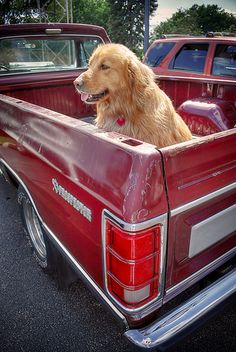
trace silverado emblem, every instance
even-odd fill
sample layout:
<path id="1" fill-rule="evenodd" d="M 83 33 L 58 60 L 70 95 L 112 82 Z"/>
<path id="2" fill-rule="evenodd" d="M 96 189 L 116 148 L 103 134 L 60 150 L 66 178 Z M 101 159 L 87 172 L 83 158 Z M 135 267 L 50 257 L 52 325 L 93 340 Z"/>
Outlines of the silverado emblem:
<path id="1" fill-rule="evenodd" d="M 57 179 L 53 178 L 52 181 L 53 187 L 53 191 L 60 196 L 75 209 L 88 220 L 91 222 L 92 220 L 92 210 L 87 207 L 78 199 L 70 193 L 63 187 L 58 183 Z"/>

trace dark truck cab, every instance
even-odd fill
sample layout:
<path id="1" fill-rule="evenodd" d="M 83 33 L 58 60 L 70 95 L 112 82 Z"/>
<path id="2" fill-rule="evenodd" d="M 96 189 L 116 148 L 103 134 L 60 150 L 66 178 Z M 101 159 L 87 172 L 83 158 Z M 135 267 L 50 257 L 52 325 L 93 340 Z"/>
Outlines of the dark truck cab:
<path id="1" fill-rule="evenodd" d="M 0 77 L 0 168 L 3 177 L 17 186 L 24 227 L 29 235 L 38 261 L 45 270 L 49 265 L 57 270 L 54 260 L 57 251 L 124 325 L 126 337 L 138 346 L 145 348 L 163 348 L 195 328 L 231 298 L 235 297 L 236 287 L 235 254 L 236 245 L 236 128 L 229 128 L 207 135 L 195 137 L 191 141 L 160 149 L 152 145 L 118 134 L 98 129 L 93 123 L 95 112 L 81 101 L 73 86 L 73 80 L 86 69 L 88 58 L 95 46 L 110 41 L 105 31 L 98 26 L 59 24 L 26 24 L 0 27 L 0 50 L 1 54 Z"/>

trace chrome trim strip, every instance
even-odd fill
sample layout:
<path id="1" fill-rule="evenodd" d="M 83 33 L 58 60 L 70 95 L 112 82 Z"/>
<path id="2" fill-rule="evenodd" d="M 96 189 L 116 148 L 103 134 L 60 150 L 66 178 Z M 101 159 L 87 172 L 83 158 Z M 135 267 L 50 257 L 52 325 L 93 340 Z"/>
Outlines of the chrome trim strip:
<path id="1" fill-rule="evenodd" d="M 176 341 L 180 336 L 185 334 L 192 329 L 198 326 L 199 323 L 208 317 L 221 307 L 219 306 L 231 297 L 236 294 L 236 268 L 228 274 L 197 294 L 186 302 L 177 307 L 168 314 L 147 327 L 139 329 L 128 330 L 124 335 L 133 343 L 140 347 L 145 348 L 163 347 L 168 343 Z"/>
<path id="2" fill-rule="evenodd" d="M 236 204 L 235 204 L 223 210 L 192 226 L 190 235 L 189 254 L 189 258 L 191 258 L 213 245 L 227 236 L 232 232 L 236 231 Z"/>
<path id="3" fill-rule="evenodd" d="M 51 238 L 55 241 L 59 248 L 67 257 L 79 272 L 86 280 L 90 285 L 105 302 L 119 318 L 123 321 L 127 328 L 128 324 L 125 317 L 109 299 L 107 296 L 94 281 L 77 261 L 68 250 L 61 242 L 51 230 L 43 220 L 40 215 L 35 204 L 27 187 L 21 179 L 16 173 L 4 160 L 0 158 L 0 163 L 1 163 L 6 167 L 7 167 L 12 174 L 22 186 L 25 190 L 33 206 L 35 211 L 41 222 L 43 226 Z"/>
<path id="4" fill-rule="evenodd" d="M 143 230 L 151 227 L 154 226 L 159 223 L 162 223 L 166 225 L 167 218 L 167 214 L 163 214 L 159 216 L 143 222 L 137 223 L 128 223 L 120 219 L 111 213 L 109 210 L 105 209 L 103 211 L 103 216 L 108 219 L 109 219 L 121 228 L 126 231 L 132 232 L 141 231 Z"/>
<path id="5" fill-rule="evenodd" d="M 165 284 L 165 271 L 166 257 L 167 235 L 167 214 L 163 214 L 155 218 L 139 223 L 133 224 L 125 222 L 112 214 L 109 210 L 104 209 L 102 219 L 102 235 L 103 257 L 104 285 L 108 294 L 114 303 L 120 307 L 124 313 L 132 315 L 132 313 L 135 313 L 135 316 L 140 318 L 146 315 L 148 310 L 149 313 L 155 309 L 159 308 L 162 304 L 162 300 L 164 292 Z M 106 251 L 105 228 L 105 223 L 106 219 L 108 219 L 124 230 L 132 232 L 140 231 L 158 224 L 161 224 L 161 253 L 159 283 L 160 290 L 159 291 L 159 295 L 151 301 L 144 305 L 138 308 L 126 308 L 117 300 L 111 295 L 108 289 L 107 277 L 106 264 Z"/>
<path id="6" fill-rule="evenodd" d="M 166 294 L 163 300 L 163 304 L 169 301 L 201 279 L 212 272 L 219 267 L 232 258 L 236 255 L 236 247 L 233 247 L 232 249 L 204 267 L 195 273 L 185 279 L 176 285 L 172 287 L 166 291 Z"/>
<path id="7" fill-rule="evenodd" d="M 128 325 L 125 318 L 121 312 L 115 307 L 109 299 L 88 274 L 72 255 L 60 241 L 49 228 L 44 222 L 43 225 L 47 232 L 53 239 L 61 249 L 71 262 L 76 268 L 79 272 L 89 283 L 93 288 L 112 310 L 124 323 L 127 327 Z"/>
<path id="8" fill-rule="evenodd" d="M 226 79 L 223 80 L 216 77 L 215 78 L 199 77 L 182 76 L 168 75 L 157 75 L 156 74 L 155 79 L 165 79 L 173 81 L 180 81 L 178 80 L 185 81 L 198 81 L 201 83 L 210 83 L 221 84 L 221 85 L 225 83 L 233 84 L 235 85 L 236 80 Z"/>
<path id="9" fill-rule="evenodd" d="M 223 194 L 236 188 L 236 182 L 233 183 L 228 185 L 215 191 L 204 196 L 174 209 L 172 210 L 171 211 L 171 216 L 175 216 L 192 208 L 200 205 L 217 197 L 218 197 Z"/>

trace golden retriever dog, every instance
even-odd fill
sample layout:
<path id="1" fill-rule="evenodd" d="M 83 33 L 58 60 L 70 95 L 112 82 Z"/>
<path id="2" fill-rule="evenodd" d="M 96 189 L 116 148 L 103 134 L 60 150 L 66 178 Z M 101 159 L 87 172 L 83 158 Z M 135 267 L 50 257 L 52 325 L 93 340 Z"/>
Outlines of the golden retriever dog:
<path id="1" fill-rule="evenodd" d="M 158 148 L 189 140 L 192 138 L 190 131 L 180 116 L 176 113 L 171 101 L 155 82 L 155 76 L 151 69 L 139 61 L 135 54 L 126 47 L 119 44 L 104 44 L 95 49 L 89 61 L 89 65 L 88 70 L 81 74 L 74 82 L 76 89 L 85 103 L 97 105 L 97 112 L 96 125 L 101 128 L 107 131 L 114 131 L 142 141 L 156 145 Z"/>

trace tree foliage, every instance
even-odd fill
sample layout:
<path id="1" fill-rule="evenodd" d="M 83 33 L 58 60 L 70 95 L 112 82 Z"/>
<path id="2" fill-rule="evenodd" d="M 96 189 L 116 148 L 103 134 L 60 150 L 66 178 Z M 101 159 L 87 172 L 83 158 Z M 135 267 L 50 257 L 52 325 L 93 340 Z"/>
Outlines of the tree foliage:
<path id="1" fill-rule="evenodd" d="M 133 49 L 138 47 L 142 43 L 144 34 L 144 24 L 145 4 L 145 0 L 138 1 L 134 0 L 126 0 L 120 1 L 108 0 L 110 7 L 110 14 L 108 24 L 108 31 L 111 37 L 112 41 L 124 44 Z M 150 0 L 150 13 L 152 14 L 156 9 L 158 5 L 158 0 Z"/>
<path id="2" fill-rule="evenodd" d="M 13 24 L 16 23 L 33 22 L 37 22 L 37 17 L 39 13 L 38 10 L 37 4 L 37 0 L 0 0 L 0 24 L 4 24 L 9 23 Z"/>
<path id="3" fill-rule="evenodd" d="M 104 26 L 111 38 L 113 42 L 123 43 L 133 50 L 137 50 L 142 45 L 144 33 L 144 24 L 145 0 L 73 0 L 73 21 L 76 23 L 89 23 Z M 216 5 L 194 5 L 187 9 L 180 8 L 171 18 L 156 27 L 153 34 L 153 38 L 162 34 L 175 33 L 195 35 L 202 35 L 209 31 L 217 31 L 236 32 L 236 19 L 233 15 Z M 0 24 L 13 23 L 49 21 L 52 22 L 66 22 L 65 9 L 65 0 L 0 0 Z M 158 0 L 150 0 L 150 13 L 152 14 L 156 9 L 158 5 Z M 40 10 L 38 7 L 40 2 Z"/>
<path id="4" fill-rule="evenodd" d="M 160 23 L 154 30 L 153 37 L 156 37 L 165 34 L 175 33 L 182 34 L 199 35 L 203 35 L 210 31 L 217 32 L 236 32 L 236 19 L 233 14 L 228 13 L 217 5 L 199 5 L 201 6 L 195 4 L 188 9 L 180 9 L 175 13 L 173 14 L 171 18 L 166 21 Z"/>
<path id="5" fill-rule="evenodd" d="M 107 23 L 109 15 L 109 4 L 107 0 L 80 0 L 78 1 L 74 1 L 73 4 L 73 21 L 79 23 L 83 23 L 99 25 L 106 28 L 107 30 Z"/>
<path id="6" fill-rule="evenodd" d="M 128 46 L 132 49 L 139 47 L 143 40 L 144 28 L 145 0 L 84 0 L 70 0 L 73 4 L 73 22 L 78 23 L 89 23 L 103 26 L 108 32 L 112 40 L 116 42 L 122 43 Z M 65 0 L 12 0 L 8 1 L 4 0 L 0 0 L 0 13 L 1 23 L 44 22 L 66 22 L 65 9 Z M 158 0 L 150 0 L 150 11 L 152 14 L 158 5 Z M 40 3 L 40 10 L 38 7 Z"/>

